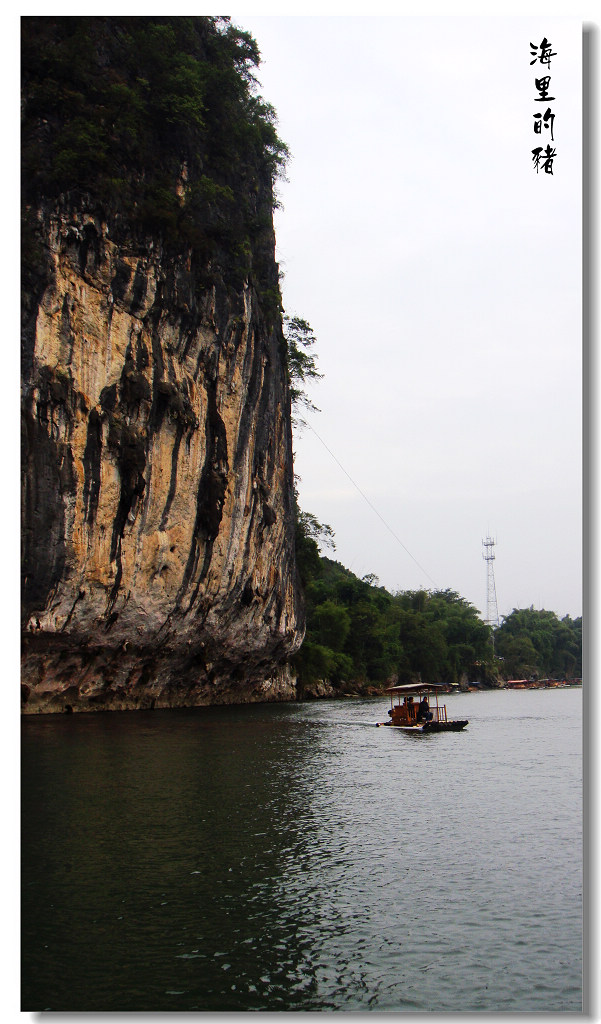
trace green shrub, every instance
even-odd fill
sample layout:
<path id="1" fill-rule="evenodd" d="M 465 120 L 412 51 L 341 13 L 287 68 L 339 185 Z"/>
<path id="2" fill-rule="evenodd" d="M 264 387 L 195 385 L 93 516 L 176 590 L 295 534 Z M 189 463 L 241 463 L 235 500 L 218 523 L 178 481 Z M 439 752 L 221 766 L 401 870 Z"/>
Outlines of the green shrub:
<path id="1" fill-rule="evenodd" d="M 28 17 L 22 18 L 22 191 L 25 210 L 72 193 L 85 193 L 120 229 L 159 235 L 170 249 L 192 248 L 201 263 L 216 262 L 224 274 L 233 273 L 236 280 L 252 272 L 270 313 L 280 314 L 281 296 L 275 293 L 264 254 L 265 231 L 272 232 L 273 181 L 284 165 L 288 151 L 277 135 L 274 110 L 255 94 L 256 82 L 253 73 L 261 58 L 253 38 L 221 17 Z"/>

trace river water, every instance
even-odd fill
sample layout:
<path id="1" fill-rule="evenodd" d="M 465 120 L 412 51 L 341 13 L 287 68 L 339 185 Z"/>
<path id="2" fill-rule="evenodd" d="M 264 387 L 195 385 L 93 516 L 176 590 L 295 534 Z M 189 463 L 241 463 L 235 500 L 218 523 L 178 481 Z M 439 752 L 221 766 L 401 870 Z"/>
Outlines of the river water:
<path id="1" fill-rule="evenodd" d="M 68 1011 L 286 1011 L 580 1011 L 582 1003 L 582 826 L 581 689 L 471 693 L 445 697 L 449 717 L 470 719 L 465 732 L 418 736 L 373 726 L 386 718 L 387 699 L 353 699 L 295 704 L 24 718 L 22 738 L 22 1009 Z"/>

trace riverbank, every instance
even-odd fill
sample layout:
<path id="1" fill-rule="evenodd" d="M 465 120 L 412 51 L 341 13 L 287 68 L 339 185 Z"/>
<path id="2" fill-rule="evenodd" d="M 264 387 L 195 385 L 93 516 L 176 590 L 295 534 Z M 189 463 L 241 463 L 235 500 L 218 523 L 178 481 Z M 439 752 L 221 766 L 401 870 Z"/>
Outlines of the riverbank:
<path id="1" fill-rule="evenodd" d="M 582 679 L 556 680 L 552 679 L 530 680 L 514 680 L 502 681 L 497 685 L 492 685 L 487 683 L 471 682 L 467 684 L 449 684 L 439 692 L 448 694 L 455 693 L 465 693 L 488 692 L 506 689 L 552 689 L 576 687 L 582 687 Z M 386 687 L 379 687 L 369 684 L 354 690 L 350 690 L 342 692 L 320 693 L 311 694 L 307 692 L 303 699 L 318 699 L 326 695 L 329 699 L 383 696 L 386 692 Z"/>
<path id="2" fill-rule="evenodd" d="M 582 679 L 576 679 L 559 680 L 551 679 L 546 679 L 534 680 L 530 679 L 514 680 L 507 680 L 500 689 L 533 689 L 564 688 L 576 686 L 582 686 Z M 478 687 L 474 687 L 470 686 L 469 689 L 477 689 Z"/>

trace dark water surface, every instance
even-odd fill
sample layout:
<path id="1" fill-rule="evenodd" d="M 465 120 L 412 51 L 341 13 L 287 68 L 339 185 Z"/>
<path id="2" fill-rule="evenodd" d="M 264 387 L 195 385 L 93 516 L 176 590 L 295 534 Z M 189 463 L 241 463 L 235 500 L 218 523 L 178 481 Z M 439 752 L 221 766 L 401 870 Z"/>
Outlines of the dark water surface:
<path id="1" fill-rule="evenodd" d="M 419 736 L 373 726 L 386 717 L 386 699 L 147 712 L 24 718 L 22 739 L 23 869 L 23 1010 L 292 1010 L 579 1011 L 581 1007 L 582 874 L 581 869 L 581 689 L 460 694 L 445 698 L 450 716 L 471 719 L 466 732 Z"/>

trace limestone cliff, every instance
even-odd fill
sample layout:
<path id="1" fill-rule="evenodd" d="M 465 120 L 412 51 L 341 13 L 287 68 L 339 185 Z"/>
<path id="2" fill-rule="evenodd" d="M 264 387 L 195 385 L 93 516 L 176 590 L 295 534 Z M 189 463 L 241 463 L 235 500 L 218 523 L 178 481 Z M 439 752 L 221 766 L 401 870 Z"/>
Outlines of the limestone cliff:
<path id="1" fill-rule="evenodd" d="M 141 708 L 294 698 L 295 690 L 287 660 L 301 642 L 303 625 L 294 554 L 293 478 L 290 403 L 281 319 L 270 298 L 278 290 L 271 211 L 271 179 L 257 167 L 253 201 L 263 218 L 247 246 L 248 267 L 228 274 L 226 243 L 209 258 L 198 243 L 170 239 L 163 229 L 133 222 L 124 207 L 99 189 L 37 190 L 26 198 L 22 364 L 23 659 L 22 687 L 25 712 Z M 180 159 L 170 185 L 182 210 L 194 181 L 194 160 Z M 90 19 L 112 38 L 115 19 Z M 39 115 L 32 130 L 40 138 Z"/>

